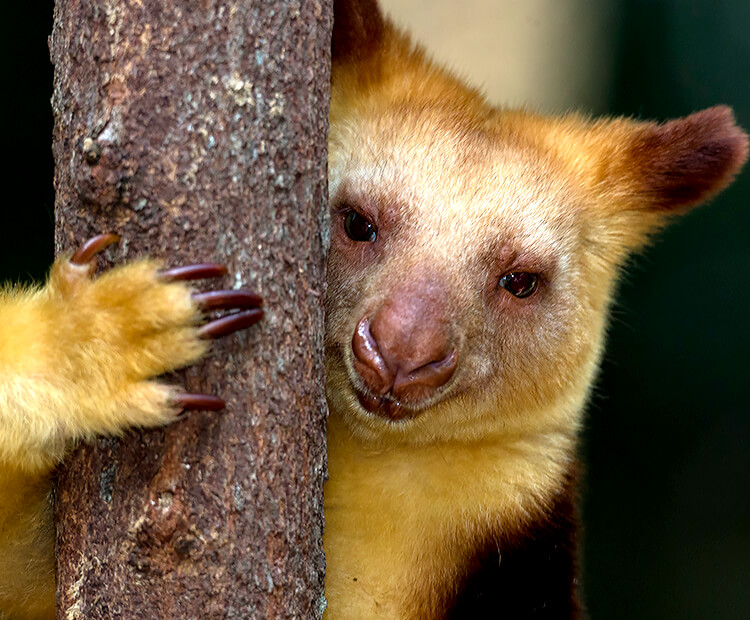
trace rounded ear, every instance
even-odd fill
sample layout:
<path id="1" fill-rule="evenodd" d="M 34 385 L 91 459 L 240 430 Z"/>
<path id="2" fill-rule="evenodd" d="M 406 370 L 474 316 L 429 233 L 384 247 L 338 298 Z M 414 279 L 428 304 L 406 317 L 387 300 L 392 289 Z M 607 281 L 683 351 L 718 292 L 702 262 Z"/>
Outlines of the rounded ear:
<path id="1" fill-rule="evenodd" d="M 687 116 L 661 124 L 648 123 L 637 125 L 625 157 L 630 163 L 631 179 L 640 183 L 639 195 L 645 198 L 651 207 L 670 212 L 678 212 L 707 200 L 726 187 L 734 178 L 748 158 L 748 135 L 736 125 L 732 109 L 726 106 L 717 106 Z"/>
<path id="2" fill-rule="evenodd" d="M 381 46 L 385 30 L 385 21 L 376 0 L 334 0 L 334 18 L 331 53 L 333 63 L 341 63 L 364 60 Z"/>
<path id="3" fill-rule="evenodd" d="M 731 107 L 717 106 L 684 117 L 662 123 L 635 121 L 628 119 L 611 119 L 578 126 L 572 137 L 580 142 L 581 149 L 576 149 L 584 168 L 579 170 L 592 189 L 599 193 L 604 207 L 612 211 L 630 210 L 651 212 L 661 216 L 681 213 L 715 195 L 731 182 L 748 158 L 748 135 L 736 124 Z"/>
<path id="4" fill-rule="evenodd" d="M 584 216 L 589 225 L 589 241 L 598 248 L 598 253 L 616 263 L 645 244 L 653 233 L 665 225 L 672 215 L 678 215 L 711 198 L 730 183 L 748 158 L 748 135 L 736 124 L 731 108 L 718 106 L 662 123 L 637 121 L 621 118 L 591 121 L 572 115 L 546 126 L 547 143 L 574 172 L 574 180 L 590 199 Z"/>

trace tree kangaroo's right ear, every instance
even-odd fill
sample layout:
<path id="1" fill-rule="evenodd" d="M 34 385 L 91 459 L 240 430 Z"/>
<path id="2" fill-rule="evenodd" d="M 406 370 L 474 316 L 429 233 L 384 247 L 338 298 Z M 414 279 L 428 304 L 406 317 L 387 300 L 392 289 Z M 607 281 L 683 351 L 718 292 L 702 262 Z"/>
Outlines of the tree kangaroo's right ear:
<path id="1" fill-rule="evenodd" d="M 332 41 L 332 62 L 337 63 L 343 63 L 349 61 L 363 61 L 379 47 L 382 41 L 385 29 L 385 21 L 376 0 L 334 0 L 334 19 Z"/>

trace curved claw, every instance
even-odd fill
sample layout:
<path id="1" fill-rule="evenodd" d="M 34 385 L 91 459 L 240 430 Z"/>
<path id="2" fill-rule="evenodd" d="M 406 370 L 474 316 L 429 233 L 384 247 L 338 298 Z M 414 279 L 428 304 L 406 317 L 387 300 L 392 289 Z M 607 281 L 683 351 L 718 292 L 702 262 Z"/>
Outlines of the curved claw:
<path id="1" fill-rule="evenodd" d="M 264 315 L 264 310 L 257 308 L 251 310 L 230 314 L 214 320 L 206 324 L 199 328 L 198 333 L 199 337 L 204 339 L 220 337 L 248 327 L 260 321 Z"/>
<path id="2" fill-rule="evenodd" d="M 163 280 L 170 281 L 185 281 L 223 276 L 227 274 L 227 266 L 215 263 L 202 263 L 172 268 L 160 271 L 159 275 Z"/>
<path id="3" fill-rule="evenodd" d="M 261 306 L 263 302 L 262 297 L 251 291 L 242 289 L 240 290 L 219 290 L 197 293 L 192 296 L 198 306 L 205 310 L 224 309 L 230 309 L 235 308 L 239 309 L 250 308 Z"/>
<path id="4" fill-rule="evenodd" d="M 216 396 L 198 393 L 185 393 L 179 394 L 172 398 L 172 405 L 185 411 L 192 410 L 205 410 L 214 411 L 223 409 L 226 405 L 224 400 Z"/>
<path id="5" fill-rule="evenodd" d="M 120 238 L 117 234 L 100 234 L 86 241 L 82 245 L 73 255 L 70 260 L 71 263 L 77 265 L 85 265 L 91 261 L 95 255 L 99 253 L 112 244 L 119 242 Z"/>

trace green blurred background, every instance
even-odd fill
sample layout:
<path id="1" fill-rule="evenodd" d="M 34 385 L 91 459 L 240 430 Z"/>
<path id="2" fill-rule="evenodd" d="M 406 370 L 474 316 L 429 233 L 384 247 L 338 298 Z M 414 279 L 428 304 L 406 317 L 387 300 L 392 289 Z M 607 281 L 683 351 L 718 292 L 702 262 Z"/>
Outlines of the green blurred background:
<path id="1" fill-rule="evenodd" d="M 709 206 L 695 211 L 664 232 L 657 245 L 638 258 L 621 288 L 601 376 L 588 415 L 584 451 L 586 457 L 584 591 L 592 619 L 655 619 L 747 620 L 750 616 L 750 333 L 750 170 Z M 568 91 L 548 106 L 553 109 L 575 104 L 597 114 L 623 114 L 646 118 L 676 117 L 720 102 L 734 106 L 739 123 L 750 129 L 750 1 L 538 0 L 527 4 L 541 10 L 532 18 L 515 10 L 522 4 L 509 4 L 500 17 L 505 27 L 518 31 L 516 19 L 541 33 L 564 1 L 572 24 L 593 24 L 587 37 L 570 35 L 568 56 L 559 61 L 589 67 L 585 72 L 598 90 L 560 69 L 554 92 Z M 41 278 L 52 259 L 51 71 L 46 42 L 51 26 L 52 2 L 6 3 L 0 39 L 5 94 L 2 98 L 6 160 L 2 167 L 5 222 L 0 228 L 0 279 L 29 282 Z M 474 23 L 487 21 L 462 8 L 459 19 Z M 416 18 L 414 27 L 439 13 L 435 10 Z M 500 22 L 481 24 L 491 34 Z M 508 62 L 508 54 L 498 56 L 496 64 Z"/>
<path id="2" fill-rule="evenodd" d="M 750 270 L 750 168 L 736 182 L 709 206 L 697 210 L 667 230 L 654 248 L 639 257 L 623 285 L 597 392 L 588 420 L 585 577 L 592 618 L 750 619 Z M 616 73 L 606 112 L 658 118 L 682 115 L 717 103 L 732 104 L 740 124 L 750 129 L 750 1 L 686 2 L 623 2 L 618 24 Z"/>

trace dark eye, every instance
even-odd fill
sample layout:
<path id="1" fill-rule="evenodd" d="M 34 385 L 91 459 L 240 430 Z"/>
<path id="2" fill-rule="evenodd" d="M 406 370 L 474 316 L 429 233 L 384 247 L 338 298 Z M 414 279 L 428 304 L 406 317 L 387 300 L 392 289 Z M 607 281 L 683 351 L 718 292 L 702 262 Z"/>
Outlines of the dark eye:
<path id="1" fill-rule="evenodd" d="M 352 209 L 346 213 L 344 221 L 344 226 L 346 233 L 350 239 L 360 242 L 374 242 L 377 237 L 377 232 L 374 225 L 365 217 Z"/>
<path id="2" fill-rule="evenodd" d="M 527 297 L 534 293 L 537 287 L 538 281 L 538 275 L 533 273 L 517 271 L 519 272 L 510 272 L 501 277 L 498 284 L 516 297 L 521 298 Z"/>

